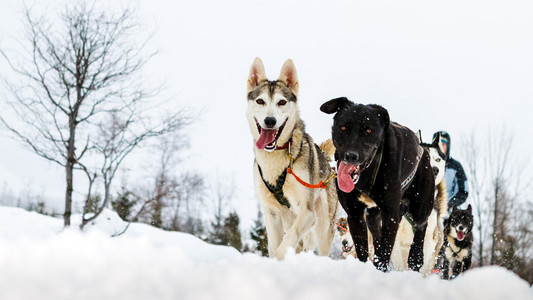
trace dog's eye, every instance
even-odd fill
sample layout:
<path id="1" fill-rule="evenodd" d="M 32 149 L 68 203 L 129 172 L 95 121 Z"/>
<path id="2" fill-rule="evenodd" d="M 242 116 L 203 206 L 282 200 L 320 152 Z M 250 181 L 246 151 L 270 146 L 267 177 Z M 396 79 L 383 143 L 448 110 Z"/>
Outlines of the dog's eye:
<path id="1" fill-rule="evenodd" d="M 436 162 L 440 162 L 441 160 L 442 159 L 438 158 L 437 157 Z"/>
<path id="2" fill-rule="evenodd" d="M 344 126 L 340 126 L 340 130 L 343 131 L 347 130 L 346 129 L 346 127 Z"/>
<path id="3" fill-rule="evenodd" d="M 371 134 L 372 133 L 372 129 L 368 128 L 367 127 L 366 132 L 367 134 Z"/>
<path id="4" fill-rule="evenodd" d="M 279 106 L 283 106 L 288 102 L 285 100 L 280 100 L 278 103 Z"/>
<path id="5" fill-rule="evenodd" d="M 257 98 L 256 103 L 260 105 L 264 105 L 265 103 L 263 99 L 258 99 Z"/>

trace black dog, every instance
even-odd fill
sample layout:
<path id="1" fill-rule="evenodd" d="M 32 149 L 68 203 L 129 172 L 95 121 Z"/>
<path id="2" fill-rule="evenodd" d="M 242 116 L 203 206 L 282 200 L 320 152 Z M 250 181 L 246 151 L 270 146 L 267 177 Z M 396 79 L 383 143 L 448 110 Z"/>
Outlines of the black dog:
<path id="1" fill-rule="evenodd" d="M 472 232 L 473 226 L 473 217 L 471 204 L 467 206 L 469 207 L 465 210 L 458 209 L 454 206 L 449 217 L 445 222 L 445 226 L 444 230 L 445 240 L 442 248 L 439 254 L 443 261 L 441 269 L 442 279 L 453 279 L 461 273 L 469 269 L 471 265 L 472 255 L 473 236 Z M 450 275 L 450 267 L 452 275 Z"/>
<path id="2" fill-rule="evenodd" d="M 374 264 L 379 270 L 386 271 L 402 214 L 410 218 L 416 230 L 409 254 L 408 266 L 417 272 L 423 263 L 423 246 L 427 219 L 433 207 L 435 185 L 428 152 L 420 147 L 418 138 L 412 131 L 405 127 L 390 121 L 388 111 L 379 105 L 368 105 L 356 104 L 343 97 L 328 101 L 320 107 L 321 111 L 330 114 L 335 113 L 332 135 L 338 169 L 337 188 L 339 200 L 347 215 L 358 258 L 362 261 L 366 261 L 368 248 L 366 222 L 363 216 L 366 207 L 377 207 L 379 214 L 373 214 L 374 218 L 381 217 L 380 225 L 367 216 L 368 224 L 371 232 L 380 232 L 379 238 L 374 238 L 375 255 Z M 369 226 L 381 226 L 381 230 Z"/>

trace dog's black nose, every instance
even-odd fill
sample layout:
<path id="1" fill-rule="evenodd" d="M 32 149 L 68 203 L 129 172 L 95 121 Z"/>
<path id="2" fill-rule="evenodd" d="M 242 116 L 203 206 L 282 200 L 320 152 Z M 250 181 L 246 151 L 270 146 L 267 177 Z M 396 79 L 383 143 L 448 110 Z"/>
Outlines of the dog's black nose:
<path id="1" fill-rule="evenodd" d="M 346 152 L 344 156 L 344 161 L 349 164 L 355 164 L 357 163 L 359 158 L 359 154 L 356 152 Z"/>
<path id="2" fill-rule="evenodd" d="M 267 128 L 273 128 L 276 124 L 276 119 L 273 117 L 266 117 L 264 120 L 264 122 Z"/>
<path id="3" fill-rule="evenodd" d="M 346 240 L 342 240 L 341 244 L 342 242 L 342 246 L 347 247 L 348 245 L 348 241 Z"/>
<path id="4" fill-rule="evenodd" d="M 433 169 L 434 176 L 437 176 L 439 172 L 439 168 L 435 167 L 431 168 Z"/>
<path id="5" fill-rule="evenodd" d="M 458 225 L 458 230 L 463 231 L 464 229 L 464 228 L 461 224 L 459 227 Z"/>

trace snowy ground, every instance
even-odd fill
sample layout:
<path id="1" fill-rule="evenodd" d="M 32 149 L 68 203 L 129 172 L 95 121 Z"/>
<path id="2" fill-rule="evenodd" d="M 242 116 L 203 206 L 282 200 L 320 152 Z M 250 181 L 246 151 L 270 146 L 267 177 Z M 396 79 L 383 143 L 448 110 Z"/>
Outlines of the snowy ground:
<path id="1" fill-rule="evenodd" d="M 0 207 L 0 299 L 196 299 L 255 299 L 411 299 L 533 299 L 533 288 L 510 272 L 498 267 L 489 267 L 472 270 L 450 282 L 444 281 L 435 277 L 425 278 L 414 272 L 393 272 L 385 274 L 377 271 L 369 264 L 363 264 L 353 259 L 343 261 L 307 254 L 291 255 L 283 262 L 250 254 L 241 254 L 232 248 L 207 244 L 195 237 L 182 233 L 162 231 L 144 224 L 132 224 L 126 233 L 120 237 L 110 238 L 112 234 L 119 232 L 126 226 L 112 211 L 106 211 L 91 228 L 84 233 L 74 230 L 62 231 L 62 220 L 10 207 Z M 73 221 L 80 218 L 74 215 Z"/>

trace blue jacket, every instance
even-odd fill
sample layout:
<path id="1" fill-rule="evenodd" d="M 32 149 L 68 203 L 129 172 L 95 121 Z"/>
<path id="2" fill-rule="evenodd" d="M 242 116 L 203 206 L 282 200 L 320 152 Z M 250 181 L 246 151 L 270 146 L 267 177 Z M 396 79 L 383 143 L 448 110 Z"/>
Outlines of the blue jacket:
<path id="1" fill-rule="evenodd" d="M 447 187 L 448 197 L 448 205 L 450 212 L 453 206 L 458 206 L 465 202 L 468 196 L 468 190 L 467 179 L 465 173 L 461 164 L 457 161 L 451 157 L 448 157 L 446 164 L 445 178 Z"/>

